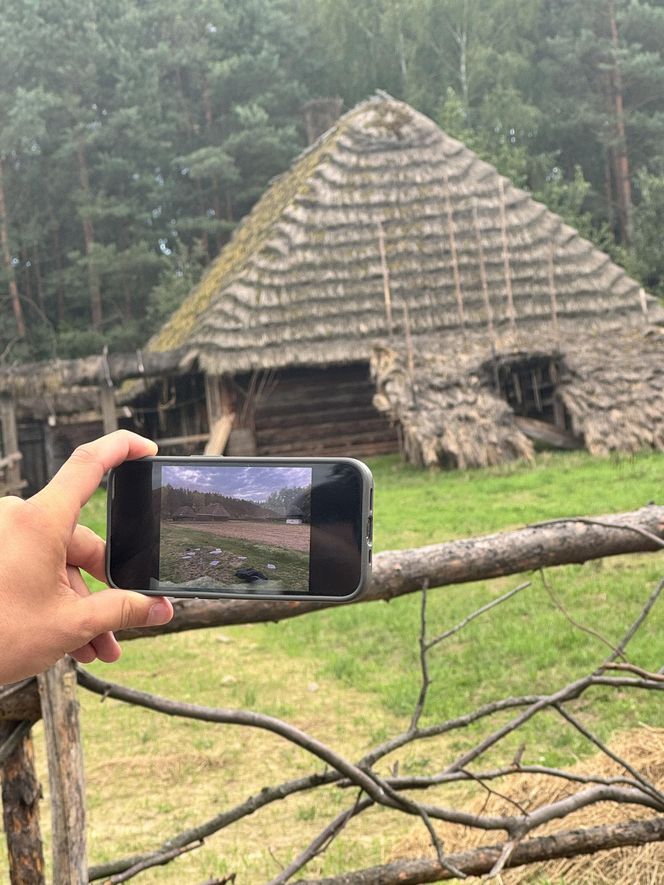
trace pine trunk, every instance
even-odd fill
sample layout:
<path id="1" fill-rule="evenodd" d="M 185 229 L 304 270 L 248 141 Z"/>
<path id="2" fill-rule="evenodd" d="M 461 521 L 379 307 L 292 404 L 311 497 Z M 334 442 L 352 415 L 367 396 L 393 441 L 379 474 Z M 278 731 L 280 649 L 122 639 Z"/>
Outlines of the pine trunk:
<path id="1" fill-rule="evenodd" d="M 86 214 L 83 218 L 83 230 L 86 255 L 88 259 L 88 275 L 91 309 L 91 321 L 93 329 L 98 330 L 102 323 L 102 312 L 101 289 L 99 273 L 95 263 L 93 253 L 95 240 L 93 222 Z M 90 198 L 90 191 L 89 174 L 83 139 L 79 136 L 77 151 L 80 184 L 86 198 Z"/>
<path id="2" fill-rule="evenodd" d="M 3 262 L 7 274 L 11 303 L 18 334 L 21 338 L 25 336 L 26 330 L 22 306 L 16 281 L 10 248 L 9 231 L 5 200 L 4 183 L 4 162 L 0 157 L 0 240 Z"/>
<path id="3" fill-rule="evenodd" d="M 632 198 L 629 160 L 627 147 L 624 108 L 622 75 L 618 55 L 619 43 L 614 1 L 610 1 L 609 8 L 609 17 L 614 59 L 613 67 L 610 78 L 612 90 L 612 100 L 616 141 L 615 147 L 612 152 L 617 193 L 621 238 L 622 242 L 627 245 L 632 241 Z"/>

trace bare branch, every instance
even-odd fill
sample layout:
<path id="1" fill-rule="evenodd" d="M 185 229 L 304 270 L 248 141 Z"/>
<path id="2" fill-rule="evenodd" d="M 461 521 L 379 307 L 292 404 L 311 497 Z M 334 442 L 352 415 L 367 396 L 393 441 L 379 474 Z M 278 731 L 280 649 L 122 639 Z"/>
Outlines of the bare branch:
<path id="1" fill-rule="evenodd" d="M 383 803 L 385 799 L 382 788 L 372 776 L 346 760 L 321 742 L 284 721 L 262 714 L 248 711 L 213 708 L 176 701 L 101 680 L 82 668 L 78 668 L 79 684 L 91 691 L 170 715 L 217 723 L 248 726 L 269 731 L 282 737 L 306 750 L 343 774 L 378 802 Z"/>
<path id="2" fill-rule="evenodd" d="M 505 865 L 510 868 L 561 858 L 590 854 L 614 848 L 640 845 L 664 840 L 664 817 L 645 820 L 631 821 L 611 825 L 564 831 L 523 841 L 515 846 Z M 422 883 L 453 879 L 454 875 L 442 868 L 436 859 L 419 858 L 411 860 L 402 860 L 376 867 L 350 872 L 330 878 L 299 880 L 298 885 L 374 885 L 379 882 L 383 885 L 418 885 Z M 447 860 L 467 875 L 478 876 L 488 874 L 500 857 L 505 845 L 497 845 L 449 855 Z"/>
<path id="3" fill-rule="evenodd" d="M 634 779 L 638 781 L 646 792 L 655 798 L 662 810 L 664 810 L 664 795 L 656 786 L 629 763 L 612 750 L 584 725 L 560 703 L 556 703 L 554 707 L 563 718 L 607 756 L 631 774 Z"/>
<path id="4" fill-rule="evenodd" d="M 428 641 L 427 646 L 427 650 L 431 649 L 444 640 L 457 633 L 476 618 L 506 601 L 521 591 L 531 586 L 531 582 L 529 581 L 521 584 L 499 597 L 495 599 L 473 612 L 456 625 L 439 635 Z"/>
<path id="5" fill-rule="evenodd" d="M 653 590 L 641 611 L 620 642 L 613 653 L 608 657 L 607 662 L 612 662 L 618 657 L 623 655 L 625 649 L 649 614 L 659 597 L 664 587 L 664 579 L 662 579 Z"/>
<path id="6" fill-rule="evenodd" d="M 575 620 L 569 613 L 554 593 L 552 588 L 546 577 L 544 570 L 540 569 L 540 575 L 544 589 L 554 605 L 559 610 L 572 626 L 581 631 L 597 639 L 611 650 L 611 652 L 617 656 L 623 656 L 613 644 L 597 631 Z"/>
<path id="7" fill-rule="evenodd" d="M 427 654 L 429 646 L 427 642 L 427 599 L 428 581 L 422 587 L 421 598 L 420 621 L 419 648 L 419 655 L 421 674 L 421 687 L 415 706 L 408 731 L 413 733 L 416 729 L 422 714 L 424 708 L 429 687 L 431 682 L 428 665 L 428 658 Z"/>
<path id="8" fill-rule="evenodd" d="M 351 819 L 374 804 L 373 800 L 366 798 L 362 799 L 360 794 L 353 805 L 334 818 L 297 858 L 275 878 L 270 881 L 267 885 L 283 885 L 296 873 L 316 856 L 326 850 L 329 845 L 344 828 Z"/>
<path id="9" fill-rule="evenodd" d="M 619 670 L 632 672 L 646 679 L 654 681 L 664 682 L 664 674 L 660 673 L 655 673 L 625 661 L 624 663 L 607 663 L 602 666 L 602 670 Z"/>
<path id="10" fill-rule="evenodd" d="M 453 541 L 410 550 L 386 551 L 374 555 L 373 575 L 370 586 L 355 604 L 395 597 L 420 590 L 427 579 L 431 588 L 521 573 L 546 566 L 576 563 L 627 553 L 660 550 L 664 545 L 664 506 L 649 505 L 637 511 L 593 519 L 572 518 L 481 537 Z M 176 603 L 176 615 L 169 624 L 154 628 L 135 628 L 117 632 L 121 640 L 216 626 L 281 620 L 328 607 L 328 603 L 302 601 L 289 603 L 265 600 L 248 601 L 244 600 L 183 600 Z"/>
<path id="11" fill-rule="evenodd" d="M 157 866 L 167 864 L 183 854 L 202 846 L 203 841 L 190 845 L 153 855 L 149 858 L 139 862 L 125 871 L 112 876 L 108 881 L 108 885 L 118 885 L 129 880 L 147 869 Z"/>

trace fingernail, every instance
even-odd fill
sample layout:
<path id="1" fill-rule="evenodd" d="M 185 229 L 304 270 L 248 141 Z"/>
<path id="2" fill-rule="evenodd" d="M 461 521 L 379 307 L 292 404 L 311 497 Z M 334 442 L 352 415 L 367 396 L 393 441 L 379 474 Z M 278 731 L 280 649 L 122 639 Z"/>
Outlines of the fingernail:
<path id="1" fill-rule="evenodd" d="M 167 623 L 171 617 L 171 608 L 166 602 L 161 601 L 156 603 L 150 608 L 147 619 L 147 626 L 154 626 Z"/>

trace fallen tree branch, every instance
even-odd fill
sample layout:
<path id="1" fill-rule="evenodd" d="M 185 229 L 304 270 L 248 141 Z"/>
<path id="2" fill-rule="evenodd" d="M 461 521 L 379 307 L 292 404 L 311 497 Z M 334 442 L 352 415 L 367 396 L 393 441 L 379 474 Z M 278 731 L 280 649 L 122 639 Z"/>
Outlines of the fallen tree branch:
<path id="1" fill-rule="evenodd" d="M 583 517 L 558 520 L 511 531 L 406 550 L 386 551 L 375 555 L 372 581 L 363 596 L 351 604 L 390 599 L 420 590 L 426 581 L 431 588 L 482 580 L 525 572 L 551 566 L 577 563 L 629 553 L 655 551 L 664 547 L 664 506 L 649 505 L 636 511 L 593 518 Z M 137 628 L 118 632 L 118 638 L 123 640 L 209 627 L 282 620 L 329 607 L 334 603 L 260 600 L 176 600 L 174 619 L 168 624 L 153 628 Z"/>
<path id="2" fill-rule="evenodd" d="M 567 857 L 572 857 L 615 848 L 637 846 L 664 840 L 664 816 L 654 819 L 630 821 L 618 824 L 581 829 L 564 831 L 523 841 L 515 845 L 504 866 L 510 868 Z M 454 875 L 440 865 L 437 860 L 420 858 L 415 860 L 404 860 L 323 879 L 297 879 L 297 885 L 403 885 L 415 885 L 453 879 Z M 500 859 L 504 845 L 477 848 L 471 851 L 449 854 L 446 859 L 466 875 L 479 876 L 489 873 Z"/>
<path id="3" fill-rule="evenodd" d="M 167 864 L 178 857 L 203 845 L 202 841 L 153 855 L 136 863 L 124 871 L 110 877 L 104 885 L 119 885 L 129 880 L 145 870 L 158 866 Z"/>

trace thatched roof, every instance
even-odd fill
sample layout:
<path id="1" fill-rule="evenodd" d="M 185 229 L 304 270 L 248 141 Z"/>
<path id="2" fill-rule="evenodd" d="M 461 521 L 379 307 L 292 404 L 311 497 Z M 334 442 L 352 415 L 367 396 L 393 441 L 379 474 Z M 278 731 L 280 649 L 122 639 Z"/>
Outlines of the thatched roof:
<path id="1" fill-rule="evenodd" d="M 215 503 L 201 508 L 197 513 L 197 517 L 207 517 L 221 519 L 230 519 L 230 514 L 227 508 L 223 504 Z"/>
<path id="2" fill-rule="evenodd" d="M 408 105 L 381 94 L 356 106 L 293 163 L 292 168 L 273 182 L 193 292 L 148 345 L 153 352 L 186 347 L 207 372 L 234 372 L 290 365 L 318 365 L 368 359 L 373 341 L 403 327 L 403 304 L 407 302 L 413 334 L 480 335 L 486 339 L 490 320 L 495 331 L 519 328 L 527 337 L 532 329 L 566 317 L 601 331 L 609 317 L 639 317 L 656 307 L 653 299 L 605 254 L 465 147 Z"/>
<path id="3" fill-rule="evenodd" d="M 374 403 L 402 426 L 405 457 L 411 462 L 427 466 L 481 467 L 532 455 L 533 445 L 522 429 L 523 425 L 495 386 L 495 368 L 521 358 L 537 356 L 554 359 L 558 365 L 557 394 L 571 421 L 570 433 L 593 454 L 606 454 L 612 451 L 634 452 L 649 448 L 664 450 L 664 333 L 656 329 L 645 331 L 637 325 L 616 321 L 606 325 L 604 337 L 590 335 L 571 320 L 560 323 L 558 343 L 552 342 L 548 329 L 533 330 L 526 340 L 508 335 L 495 338 L 493 353 L 483 340 L 466 341 L 462 347 L 446 347 L 444 342 L 416 336 L 409 349 L 404 342 L 386 342 L 375 346 L 370 366 L 378 388 Z"/>

